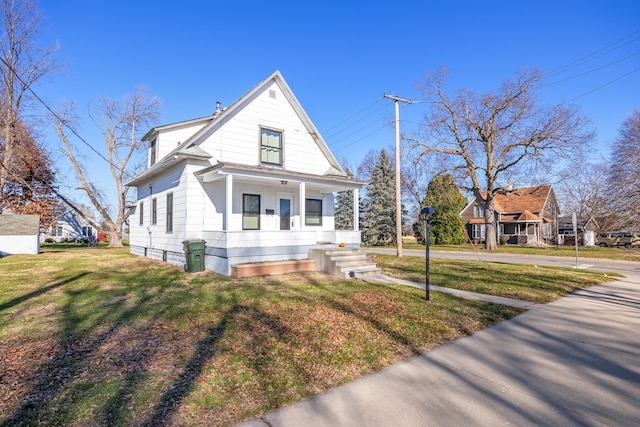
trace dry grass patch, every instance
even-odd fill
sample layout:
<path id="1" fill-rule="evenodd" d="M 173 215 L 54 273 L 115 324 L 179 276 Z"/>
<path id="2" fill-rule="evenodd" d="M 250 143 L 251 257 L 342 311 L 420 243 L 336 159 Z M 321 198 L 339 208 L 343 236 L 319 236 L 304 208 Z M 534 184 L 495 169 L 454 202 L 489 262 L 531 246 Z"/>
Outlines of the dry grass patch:
<path id="1" fill-rule="evenodd" d="M 205 273 L 188 275 L 173 266 L 129 255 L 126 249 L 83 249 L 47 253 L 34 256 L 0 258 L 0 359 L 3 365 L 0 374 L 0 422 L 9 425 L 228 425 L 253 417 L 338 385 L 520 313 L 517 309 L 436 294 L 428 304 L 421 290 L 347 280 L 316 273 L 236 279 Z"/>

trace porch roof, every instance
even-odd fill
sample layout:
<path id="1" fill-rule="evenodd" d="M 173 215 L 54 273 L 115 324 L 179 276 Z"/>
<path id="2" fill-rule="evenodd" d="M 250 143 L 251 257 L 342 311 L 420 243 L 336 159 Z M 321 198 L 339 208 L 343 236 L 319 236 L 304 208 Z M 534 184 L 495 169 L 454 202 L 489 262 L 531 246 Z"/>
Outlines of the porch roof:
<path id="1" fill-rule="evenodd" d="M 204 182 L 212 182 L 230 175 L 240 178 L 243 181 L 252 181 L 263 182 L 266 180 L 279 181 L 280 184 L 287 184 L 291 182 L 299 183 L 303 182 L 311 185 L 315 187 L 320 187 L 325 192 L 336 192 L 362 188 L 368 182 L 354 179 L 343 175 L 333 175 L 329 173 L 322 175 L 317 175 L 292 171 L 274 167 L 269 167 L 261 165 L 248 165 L 224 162 L 218 162 L 217 164 L 203 169 L 194 173 Z"/>

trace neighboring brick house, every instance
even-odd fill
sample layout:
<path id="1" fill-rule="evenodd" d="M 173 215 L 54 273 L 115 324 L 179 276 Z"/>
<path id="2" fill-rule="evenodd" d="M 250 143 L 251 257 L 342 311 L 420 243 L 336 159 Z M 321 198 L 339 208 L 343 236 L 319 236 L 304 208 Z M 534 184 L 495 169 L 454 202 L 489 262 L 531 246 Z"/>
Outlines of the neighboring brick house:
<path id="1" fill-rule="evenodd" d="M 494 209 L 496 213 L 498 236 L 498 242 L 502 235 L 508 244 L 556 244 L 558 237 L 558 217 L 560 213 L 558 203 L 551 185 L 542 185 L 533 187 L 520 188 L 509 191 L 499 191 L 494 196 Z M 470 237 L 476 243 L 484 243 L 486 232 L 483 203 L 473 200 L 463 210 L 460 214 Z M 486 197 L 486 192 L 482 192 L 482 197 Z"/>

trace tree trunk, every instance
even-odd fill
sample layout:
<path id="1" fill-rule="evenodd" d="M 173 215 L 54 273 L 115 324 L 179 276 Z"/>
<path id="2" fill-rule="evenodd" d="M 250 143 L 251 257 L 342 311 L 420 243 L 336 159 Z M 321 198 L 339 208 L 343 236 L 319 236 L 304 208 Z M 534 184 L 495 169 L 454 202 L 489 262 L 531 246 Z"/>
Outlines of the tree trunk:
<path id="1" fill-rule="evenodd" d="M 122 232 L 118 231 L 114 231 L 112 230 L 108 232 L 110 239 L 109 247 L 123 247 L 122 238 Z"/>
<path id="2" fill-rule="evenodd" d="M 490 250 L 494 250 L 498 249 L 497 240 L 497 227 L 496 214 L 495 214 L 493 198 L 488 196 L 489 200 L 486 201 L 485 206 L 485 249 Z"/>

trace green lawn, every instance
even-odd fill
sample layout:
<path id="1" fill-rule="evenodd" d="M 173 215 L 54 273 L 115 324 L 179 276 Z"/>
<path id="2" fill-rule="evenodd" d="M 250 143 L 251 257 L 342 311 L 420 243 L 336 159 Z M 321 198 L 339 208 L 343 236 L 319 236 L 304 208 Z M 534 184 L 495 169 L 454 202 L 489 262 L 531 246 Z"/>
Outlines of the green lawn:
<path id="1" fill-rule="evenodd" d="M 564 268 L 500 263 L 481 261 L 468 261 L 444 259 L 430 259 L 430 276 L 431 284 L 439 286 L 540 303 L 546 303 L 557 299 L 577 289 L 612 280 L 620 274 L 597 272 Z M 377 265 L 383 269 L 383 273 L 390 276 L 425 284 L 426 266 L 424 257 L 416 257 L 406 256 L 398 258 L 394 255 L 370 254 L 375 257 Z"/>
<path id="2" fill-rule="evenodd" d="M 627 249 L 623 248 L 595 247 L 589 247 L 579 246 L 578 251 L 579 257 L 590 258 L 609 259 L 633 261 L 640 261 L 640 248 L 635 248 Z M 490 251 L 493 253 L 505 253 L 531 255 L 559 256 L 576 257 L 576 252 L 575 247 L 571 246 L 528 247 L 512 245 L 499 245 L 498 249 Z M 478 251 L 479 253 L 486 252 L 482 245 L 474 245 L 464 244 L 462 245 L 432 245 L 431 250 L 450 251 L 467 251 L 465 252 Z M 417 249 L 424 250 L 426 246 L 416 243 L 414 238 L 403 238 L 403 249 Z M 387 246 L 390 248 L 395 248 L 395 246 Z"/>
<path id="3" fill-rule="evenodd" d="M 519 314 L 522 310 L 483 302 L 466 300 L 434 292 L 428 303 L 419 289 L 336 278 L 318 273 L 235 279 L 208 273 L 187 274 L 175 267 L 128 254 L 128 249 L 53 247 L 43 246 L 44 253 L 37 255 L 17 255 L 0 258 L 0 397 L 0 425 L 123 425 L 228 425 L 256 416 L 359 377 Z M 560 295 L 559 288 L 571 289 L 588 276 L 569 276 L 567 271 L 558 270 L 541 278 L 537 272 L 521 271 L 523 286 L 548 287 L 551 294 Z M 445 276 L 451 285 L 487 277 L 486 266 L 471 263 L 447 274 L 434 265 L 434 279 L 442 283 Z M 489 275 L 495 279 L 494 287 L 511 296 L 511 267 L 498 265 Z M 406 266 L 407 274 L 421 274 L 417 264 Z"/>

